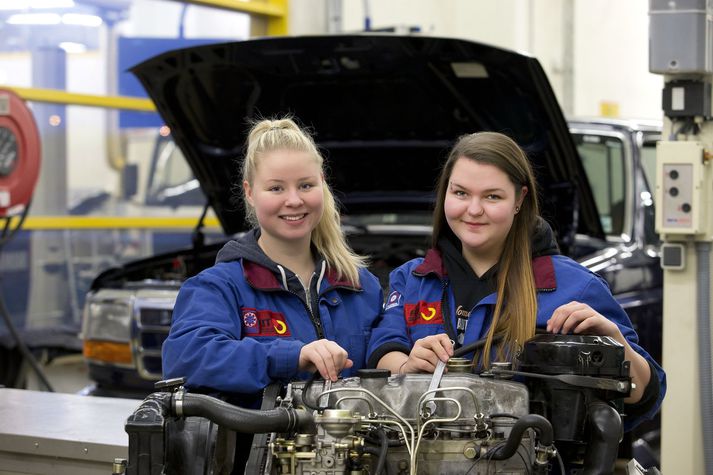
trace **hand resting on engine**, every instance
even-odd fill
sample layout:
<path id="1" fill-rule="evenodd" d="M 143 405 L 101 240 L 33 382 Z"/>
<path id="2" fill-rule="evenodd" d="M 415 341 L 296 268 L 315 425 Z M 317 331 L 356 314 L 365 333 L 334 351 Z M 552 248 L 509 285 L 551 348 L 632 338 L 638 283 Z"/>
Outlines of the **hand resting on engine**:
<path id="1" fill-rule="evenodd" d="M 378 367 L 388 369 L 394 374 L 417 373 L 433 373 L 439 360 L 447 362 L 454 352 L 453 343 L 446 333 L 439 334 L 427 336 L 416 341 L 408 356 L 404 353 L 394 352 L 386 354 L 378 363 Z"/>
<path id="2" fill-rule="evenodd" d="M 298 366 L 301 371 L 318 371 L 325 380 L 337 381 L 340 371 L 353 367 L 353 361 L 349 359 L 347 351 L 333 341 L 321 339 L 312 342 L 303 346 L 300 352 Z"/>
<path id="3" fill-rule="evenodd" d="M 609 336 L 624 346 L 625 350 L 625 359 L 631 362 L 630 370 L 633 386 L 630 396 L 623 401 L 632 405 L 640 400 L 651 377 L 650 365 L 641 355 L 634 351 L 615 323 L 593 309 L 589 305 L 576 301 L 572 301 L 557 308 L 547 322 L 546 328 L 548 332 L 566 334 L 570 333 Z"/>

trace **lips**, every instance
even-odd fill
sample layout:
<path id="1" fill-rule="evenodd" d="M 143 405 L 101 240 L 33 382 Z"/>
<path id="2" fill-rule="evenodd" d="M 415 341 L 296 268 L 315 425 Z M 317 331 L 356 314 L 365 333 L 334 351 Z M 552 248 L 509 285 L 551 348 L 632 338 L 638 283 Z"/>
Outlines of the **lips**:
<path id="1" fill-rule="evenodd" d="M 306 217 L 307 216 L 306 212 L 301 214 L 295 215 L 281 215 L 280 218 L 287 221 L 291 222 L 295 222 L 300 220 Z"/>
<path id="2" fill-rule="evenodd" d="M 476 227 L 485 226 L 487 223 L 472 222 L 462 221 L 466 226 L 472 227 Z"/>

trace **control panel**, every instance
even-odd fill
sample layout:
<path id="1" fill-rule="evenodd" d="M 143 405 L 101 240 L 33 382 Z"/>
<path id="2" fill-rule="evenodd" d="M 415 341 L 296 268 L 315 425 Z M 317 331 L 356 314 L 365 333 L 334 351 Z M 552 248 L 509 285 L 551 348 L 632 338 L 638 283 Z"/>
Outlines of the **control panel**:
<path id="1" fill-rule="evenodd" d="M 657 144 L 657 174 L 658 180 L 656 188 L 657 197 L 656 224 L 657 232 L 664 234 L 706 234 L 709 223 L 708 215 L 713 209 L 708 207 L 707 199 L 710 194 L 705 185 L 710 168 L 704 159 L 704 148 L 700 142 L 684 141 L 662 141 Z"/>

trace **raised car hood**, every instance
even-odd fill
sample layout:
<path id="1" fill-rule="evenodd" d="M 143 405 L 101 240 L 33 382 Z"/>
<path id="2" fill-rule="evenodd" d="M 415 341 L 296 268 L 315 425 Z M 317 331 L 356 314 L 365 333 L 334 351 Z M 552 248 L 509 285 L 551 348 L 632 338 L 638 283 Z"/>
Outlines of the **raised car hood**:
<path id="1" fill-rule="evenodd" d="M 242 205 L 231 197 L 239 178 L 235 159 L 241 157 L 250 119 L 292 114 L 303 124 L 312 128 L 329 164 L 329 180 L 348 214 L 372 208 L 380 212 L 429 207 L 437 171 L 453 141 L 462 134 L 485 130 L 506 132 L 529 152 L 540 180 L 544 214 L 554 223 L 562 238 L 578 231 L 604 237 L 593 200 L 564 118 L 540 64 L 532 57 L 474 42 L 444 38 L 356 35 L 274 38 L 194 47 L 168 52 L 131 68 L 145 87 L 182 150 L 228 234 L 244 228 Z"/>

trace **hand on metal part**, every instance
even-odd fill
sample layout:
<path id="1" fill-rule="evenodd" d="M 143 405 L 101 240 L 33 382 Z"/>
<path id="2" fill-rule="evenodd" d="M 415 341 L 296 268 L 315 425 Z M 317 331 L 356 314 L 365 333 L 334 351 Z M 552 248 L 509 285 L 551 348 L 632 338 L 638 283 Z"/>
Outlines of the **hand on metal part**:
<path id="1" fill-rule="evenodd" d="M 398 373 L 416 373 L 420 372 L 433 373 L 439 360 L 446 362 L 453 354 L 453 344 L 447 334 L 439 334 L 425 337 L 416 341 L 409 355 L 408 359 L 402 366 Z"/>
<path id="2" fill-rule="evenodd" d="M 322 377 L 326 380 L 336 381 L 342 369 L 353 367 L 353 361 L 349 359 L 347 351 L 334 342 L 326 339 L 319 339 L 303 346 L 300 352 L 299 359 L 298 368 L 303 371 L 318 371 Z"/>
<path id="3" fill-rule="evenodd" d="M 592 309 L 589 305 L 575 301 L 572 301 L 557 308 L 547 322 L 547 331 L 553 333 L 570 334 L 568 333 L 581 334 L 592 334 L 605 336 L 609 336 L 616 339 L 622 338 L 621 332 L 616 324 L 601 314 Z"/>

